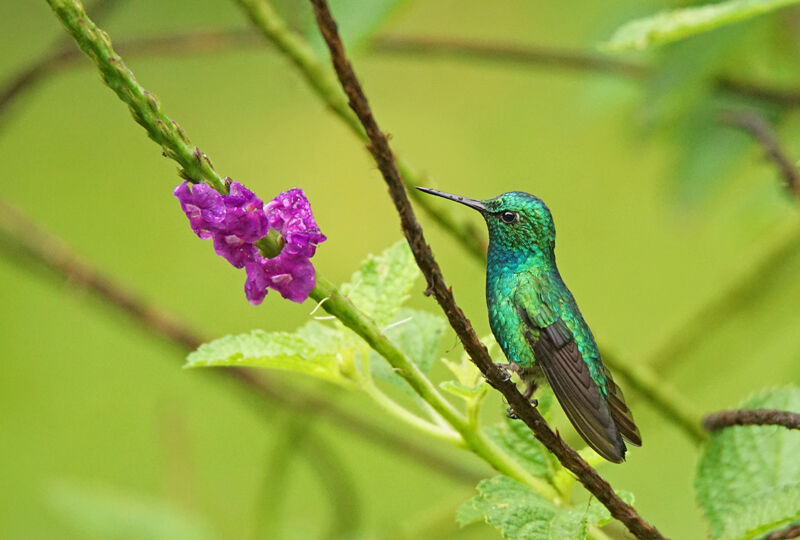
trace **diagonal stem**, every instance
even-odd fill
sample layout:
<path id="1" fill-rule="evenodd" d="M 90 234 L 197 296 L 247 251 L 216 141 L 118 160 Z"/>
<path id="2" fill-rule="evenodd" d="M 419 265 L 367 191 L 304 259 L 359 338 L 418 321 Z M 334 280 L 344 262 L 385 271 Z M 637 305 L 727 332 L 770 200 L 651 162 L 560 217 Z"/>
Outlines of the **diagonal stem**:
<path id="1" fill-rule="evenodd" d="M 536 438 L 558 458 L 562 465 L 572 471 L 592 494 L 639 539 L 663 539 L 656 528 L 642 519 L 633 507 L 624 502 L 603 478 L 551 430 L 543 418 L 519 392 L 514 383 L 509 380 L 493 362 L 472 328 L 471 324 L 457 305 L 426 240 L 409 201 L 402 178 L 385 135 L 379 128 L 363 90 L 347 57 L 334 20 L 325 0 L 311 0 L 318 26 L 329 49 L 333 65 L 341 85 L 348 97 L 350 106 L 358 117 L 370 140 L 369 148 L 384 178 L 400 218 L 403 231 L 420 268 L 428 283 L 428 287 L 440 305 L 467 352 L 491 385 L 502 393 L 517 414 L 532 430 Z"/>

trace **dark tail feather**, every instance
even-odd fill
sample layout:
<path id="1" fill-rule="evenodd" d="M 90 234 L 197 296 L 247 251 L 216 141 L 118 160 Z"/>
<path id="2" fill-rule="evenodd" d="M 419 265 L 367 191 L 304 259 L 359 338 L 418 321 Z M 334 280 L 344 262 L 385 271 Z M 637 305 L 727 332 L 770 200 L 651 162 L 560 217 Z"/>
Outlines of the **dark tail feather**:
<path id="1" fill-rule="evenodd" d="M 608 369 L 604 367 L 604 371 L 607 379 L 609 393 L 606 400 L 614 421 L 621 435 L 626 441 L 635 446 L 642 446 L 642 441 L 641 436 L 637 427 L 634 422 L 632 413 L 625 403 L 623 392 L 614 382 Z"/>

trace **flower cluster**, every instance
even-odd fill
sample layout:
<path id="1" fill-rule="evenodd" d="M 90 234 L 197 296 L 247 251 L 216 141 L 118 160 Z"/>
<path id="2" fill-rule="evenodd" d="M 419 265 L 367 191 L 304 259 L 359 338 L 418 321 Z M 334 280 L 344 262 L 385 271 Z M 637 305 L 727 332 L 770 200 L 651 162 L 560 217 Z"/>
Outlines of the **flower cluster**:
<path id="1" fill-rule="evenodd" d="M 238 182 L 232 181 L 228 195 L 222 195 L 208 185 L 183 182 L 174 191 L 195 233 L 202 239 L 212 238 L 215 251 L 237 268 L 244 268 L 247 274 L 245 293 L 249 302 L 256 305 L 262 302 L 269 288 L 276 290 L 285 298 L 297 302 L 304 302 L 315 285 L 315 270 L 309 259 L 314 255 L 317 245 L 326 239 L 317 226 L 307 199 L 301 189 L 295 188 L 282 193 L 265 205 L 258 197 Z M 280 254 L 270 259 L 262 256 L 255 243 L 266 236 L 271 227 L 281 235 L 284 244 Z"/>

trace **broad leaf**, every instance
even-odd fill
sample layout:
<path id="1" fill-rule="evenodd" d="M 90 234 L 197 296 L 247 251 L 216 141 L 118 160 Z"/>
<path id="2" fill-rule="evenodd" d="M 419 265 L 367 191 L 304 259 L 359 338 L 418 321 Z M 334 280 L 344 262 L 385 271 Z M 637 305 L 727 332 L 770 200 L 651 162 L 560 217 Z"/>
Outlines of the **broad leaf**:
<path id="1" fill-rule="evenodd" d="M 73 529 L 88 538 L 107 538 L 136 540 L 145 538 L 156 540 L 205 540 L 212 537 L 210 526 L 198 516 L 193 516 L 162 501 L 134 495 L 105 487 L 90 487 L 72 483 L 60 482 L 52 485 L 48 491 L 48 503 L 52 510 Z"/>
<path id="2" fill-rule="evenodd" d="M 409 293 L 420 272 L 405 241 L 400 241 L 377 256 L 371 255 L 363 262 L 359 270 L 352 276 L 351 281 L 342 285 L 340 291 L 345 295 L 363 312 L 371 317 L 379 327 L 383 327 L 392 322 L 397 311 L 408 298 Z"/>
<path id="3" fill-rule="evenodd" d="M 560 465 L 556 459 L 539 441 L 535 439 L 529 428 L 521 421 L 506 418 L 504 422 L 498 426 L 491 426 L 486 428 L 487 435 L 499 446 L 510 454 L 533 475 L 543 478 L 552 484 L 555 473 L 560 469 Z M 547 408 L 553 395 L 548 391 L 541 396 L 540 404 Z"/>
<path id="4" fill-rule="evenodd" d="M 468 501 L 459 509 L 456 516 L 458 523 L 462 526 L 482 520 L 500 530 L 504 538 L 519 540 L 582 540 L 586 538 L 589 526 L 607 523 L 610 518 L 608 510 L 595 500 L 570 508 L 560 508 L 529 488 L 510 478 L 503 476 L 498 476 L 481 482 L 478 486 L 479 495 Z"/>
<path id="5" fill-rule="evenodd" d="M 616 52 L 633 49 L 642 49 L 651 45 L 670 42 L 726 25 L 748 19 L 796 3 L 800 0 L 727 0 L 729 1 L 662 12 L 658 14 L 629 22 L 619 28 L 607 42 L 600 46 L 605 50 Z"/>
<path id="6" fill-rule="evenodd" d="M 695 483 L 698 501 L 711 526 L 711 534 L 716 539 L 733 539 L 756 538 L 771 530 L 785 526 L 794 521 L 800 521 L 800 431 L 777 426 L 735 426 L 713 433 L 700 461 Z M 800 388 L 786 387 L 764 392 L 742 403 L 740 409 L 776 409 L 800 412 Z"/>
<path id="7" fill-rule="evenodd" d="M 401 309 L 395 314 L 395 320 L 383 333 L 413 362 L 425 373 L 429 372 L 437 355 L 446 326 L 445 320 L 440 316 L 419 310 Z M 376 378 L 390 382 L 410 392 L 411 389 L 402 377 L 396 374 L 386 360 L 373 351 L 370 351 L 370 364 L 371 372 Z"/>
<path id="8" fill-rule="evenodd" d="M 348 373 L 348 366 L 352 365 L 354 350 L 350 348 L 339 331 L 312 321 L 294 333 L 278 332 L 268 332 L 257 330 L 238 335 L 229 335 L 203 345 L 188 356 L 186 367 L 225 366 L 240 366 L 270 368 L 302 373 L 345 385 L 351 382 L 342 372 Z"/>

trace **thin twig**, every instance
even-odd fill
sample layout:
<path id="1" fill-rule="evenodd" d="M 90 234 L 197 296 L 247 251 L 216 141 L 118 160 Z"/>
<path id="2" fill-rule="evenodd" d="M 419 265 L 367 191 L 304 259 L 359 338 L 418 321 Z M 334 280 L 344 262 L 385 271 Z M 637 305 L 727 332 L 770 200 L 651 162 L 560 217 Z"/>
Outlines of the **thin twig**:
<path id="1" fill-rule="evenodd" d="M 800 524 L 795 524 L 787 527 L 770 533 L 761 538 L 761 540 L 787 540 L 796 538 L 800 537 Z"/>
<path id="2" fill-rule="evenodd" d="M 4 201 L 0 200 L 0 255 L 28 270 L 31 266 L 45 270 L 50 276 L 64 279 L 72 288 L 82 288 L 107 305 L 131 318 L 146 332 L 186 351 L 192 351 L 208 340 L 174 316 L 148 305 L 114 280 L 83 261 L 54 237 L 42 229 Z M 473 485 L 481 478 L 476 472 L 414 443 L 407 438 L 365 420 L 316 394 L 312 394 L 285 384 L 277 385 L 252 370 L 234 367 L 211 371 L 227 376 L 241 384 L 255 394 L 282 406 L 322 417 L 362 438 L 392 451 L 402 454 L 443 474 Z"/>
<path id="3" fill-rule="evenodd" d="M 607 73 L 640 80 L 648 73 L 648 69 L 644 64 L 586 52 L 581 50 L 522 44 L 479 41 L 457 38 L 390 35 L 381 35 L 372 42 L 371 50 L 379 53 L 417 57 L 438 56 L 505 63 L 528 66 L 589 72 Z"/>
<path id="4" fill-rule="evenodd" d="M 749 269 L 728 288 L 710 301 L 682 324 L 680 328 L 664 341 L 662 346 L 649 357 L 648 364 L 663 375 L 676 365 L 695 347 L 739 311 L 763 294 L 764 284 L 773 281 L 776 275 L 785 265 L 787 260 L 797 256 L 800 245 L 800 228 L 796 228 L 755 265 Z"/>
<path id="5" fill-rule="evenodd" d="M 330 52 L 335 71 L 349 100 L 349 104 L 360 120 L 370 140 L 369 148 L 383 176 L 401 220 L 402 228 L 417 262 L 428 283 L 428 288 L 438 301 L 467 352 L 491 385 L 504 395 L 515 412 L 532 430 L 537 439 L 545 445 L 567 469 L 571 470 L 591 493 L 638 538 L 659 539 L 663 538 L 656 528 L 642 519 L 633 507 L 624 502 L 602 477 L 552 431 L 542 417 L 520 393 L 517 388 L 492 361 L 486 349 L 479 340 L 470 323 L 456 303 L 417 221 L 385 134 L 380 129 L 369 106 L 367 99 L 346 55 L 337 27 L 325 0 L 311 0 L 317 22 Z"/>
<path id="6" fill-rule="evenodd" d="M 519 65 L 595 73 L 607 73 L 641 81 L 655 72 L 655 68 L 644 64 L 600 55 L 584 50 L 499 42 L 476 41 L 459 38 L 384 35 L 375 39 L 372 46 L 373 50 L 378 53 L 401 54 L 417 57 L 430 56 L 440 56 L 507 63 Z M 717 90 L 753 100 L 789 108 L 800 107 L 800 93 L 763 85 L 759 83 L 720 75 L 715 82 Z"/>
<path id="7" fill-rule="evenodd" d="M 766 157 L 773 162 L 784 179 L 788 190 L 794 197 L 800 198 L 800 174 L 794 161 L 789 158 L 782 148 L 776 133 L 768 121 L 760 114 L 752 109 L 742 111 L 725 111 L 720 117 L 720 122 L 742 129 L 748 133 L 763 147 Z"/>
<path id="8" fill-rule="evenodd" d="M 787 411 L 768 409 L 761 409 L 745 410 L 727 410 L 707 415 L 703 420 L 703 427 L 709 431 L 715 431 L 734 426 L 765 425 L 773 425 L 782 426 L 791 429 L 800 429 L 800 414 Z"/>

